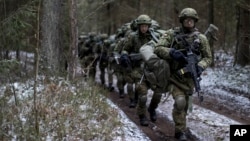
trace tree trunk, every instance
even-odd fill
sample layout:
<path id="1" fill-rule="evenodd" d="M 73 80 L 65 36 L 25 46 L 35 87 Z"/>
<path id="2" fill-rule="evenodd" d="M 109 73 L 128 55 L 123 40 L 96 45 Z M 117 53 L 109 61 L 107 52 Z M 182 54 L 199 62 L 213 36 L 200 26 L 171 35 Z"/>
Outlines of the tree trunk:
<path id="1" fill-rule="evenodd" d="M 239 14 L 238 17 L 237 34 L 237 44 L 236 57 L 235 61 L 237 65 L 238 64 L 242 66 L 244 66 L 250 63 L 250 58 L 249 49 L 250 39 L 249 41 L 250 30 L 248 26 L 250 25 L 250 20 L 249 14 L 250 16 L 250 9 L 249 11 L 250 3 L 248 6 L 245 4 L 240 4 L 237 6 L 238 14 Z"/>
<path id="2" fill-rule="evenodd" d="M 209 0 L 209 13 L 208 18 L 209 16 L 208 22 L 209 24 L 213 24 L 214 22 L 214 0 Z M 214 65 L 214 53 L 213 40 L 211 40 L 213 39 L 209 40 L 209 42 L 212 54 L 212 60 L 211 67 L 214 67 L 215 63 Z"/>
<path id="3" fill-rule="evenodd" d="M 75 78 L 76 71 L 77 65 L 77 56 L 78 52 L 77 47 L 77 34 L 78 36 L 77 29 L 77 25 L 76 8 L 76 0 L 69 0 L 69 7 L 70 25 L 71 28 L 70 33 L 70 51 L 68 63 L 69 79 L 72 80 Z"/>
<path id="4" fill-rule="evenodd" d="M 63 7 L 61 1 L 57 0 L 52 0 L 54 1 L 48 0 L 43 0 L 42 12 L 41 31 L 41 60 L 42 58 L 41 63 L 44 68 L 43 69 L 48 72 L 52 74 L 50 75 L 55 75 L 55 73 L 58 73 L 60 69 L 60 59 L 62 54 L 63 56 L 63 52 L 60 52 L 60 47 L 62 47 L 63 37 L 62 39 L 63 34 L 60 29 L 62 26 L 62 21 L 61 17 Z"/>

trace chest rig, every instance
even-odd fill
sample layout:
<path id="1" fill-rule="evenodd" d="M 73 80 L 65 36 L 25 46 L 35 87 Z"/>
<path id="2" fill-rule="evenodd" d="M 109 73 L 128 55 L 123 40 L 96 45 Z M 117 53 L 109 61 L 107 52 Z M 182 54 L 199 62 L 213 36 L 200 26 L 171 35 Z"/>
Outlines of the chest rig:
<path id="1" fill-rule="evenodd" d="M 171 44 L 171 48 L 173 48 L 180 51 L 186 56 L 187 56 L 187 52 L 191 50 L 197 57 L 199 61 L 201 57 L 201 42 L 199 38 L 199 35 L 200 33 L 196 28 L 194 32 L 187 34 L 186 35 L 180 27 L 175 27 L 173 30 L 173 38 Z M 186 62 L 177 62 L 175 61 L 171 63 L 171 65 L 172 71 L 176 71 L 182 68 L 186 65 Z"/>
<path id="2" fill-rule="evenodd" d="M 171 44 L 171 48 L 174 48 L 181 51 L 186 55 L 185 50 L 188 50 L 190 46 L 191 48 L 191 49 L 196 55 L 200 55 L 200 50 L 201 42 L 199 38 L 199 35 L 200 33 L 196 28 L 195 31 L 189 34 L 185 34 L 180 27 L 176 27 L 175 29 L 174 27 L 173 39 Z"/>

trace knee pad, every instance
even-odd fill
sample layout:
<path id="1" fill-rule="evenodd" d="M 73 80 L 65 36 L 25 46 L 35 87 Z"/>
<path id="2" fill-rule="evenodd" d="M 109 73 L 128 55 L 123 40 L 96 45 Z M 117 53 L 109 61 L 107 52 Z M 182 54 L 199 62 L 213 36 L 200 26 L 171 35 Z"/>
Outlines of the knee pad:
<path id="1" fill-rule="evenodd" d="M 178 111 L 179 109 L 181 111 L 182 109 L 183 111 L 186 105 L 186 101 L 185 96 L 177 96 L 175 99 L 175 105 Z"/>

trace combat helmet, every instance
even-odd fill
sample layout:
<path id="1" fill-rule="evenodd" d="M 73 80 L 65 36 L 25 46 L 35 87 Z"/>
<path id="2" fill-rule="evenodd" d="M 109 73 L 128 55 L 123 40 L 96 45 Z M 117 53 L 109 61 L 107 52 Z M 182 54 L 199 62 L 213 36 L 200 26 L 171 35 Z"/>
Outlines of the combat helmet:
<path id="1" fill-rule="evenodd" d="M 193 18 L 195 21 L 196 23 L 199 19 L 198 15 L 196 11 L 197 10 L 195 10 L 192 8 L 184 8 L 181 12 L 179 16 L 179 20 L 181 24 L 185 18 Z"/>
<path id="2" fill-rule="evenodd" d="M 151 25 L 152 24 L 152 20 L 151 19 L 148 15 L 142 14 L 144 15 L 140 15 L 136 20 L 136 24 L 138 25 L 142 24 L 146 24 Z"/>

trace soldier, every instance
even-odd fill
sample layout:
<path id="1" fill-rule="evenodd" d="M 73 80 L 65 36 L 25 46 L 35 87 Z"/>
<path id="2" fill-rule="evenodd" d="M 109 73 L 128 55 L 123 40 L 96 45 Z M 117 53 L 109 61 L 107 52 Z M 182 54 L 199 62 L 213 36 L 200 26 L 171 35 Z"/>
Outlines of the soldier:
<path id="1" fill-rule="evenodd" d="M 124 98 L 125 96 L 124 91 L 124 87 L 126 83 L 125 78 L 126 72 L 122 66 L 121 67 L 119 60 L 120 62 L 120 55 L 122 51 L 125 44 L 125 40 L 131 32 L 136 31 L 137 29 L 136 20 L 133 20 L 129 23 L 125 23 L 127 24 L 122 25 L 122 27 L 118 29 L 115 38 L 117 43 L 116 44 L 114 48 L 112 58 L 113 58 L 113 62 L 111 63 L 113 68 L 114 68 L 114 74 L 116 75 L 117 79 L 117 85 L 119 92 L 119 96 L 120 98 Z"/>
<path id="2" fill-rule="evenodd" d="M 143 67 L 143 61 L 137 57 L 135 55 L 135 58 L 130 55 L 134 54 L 138 54 L 141 46 L 148 42 L 152 39 L 152 35 L 150 34 L 149 30 L 151 23 L 151 18 L 147 15 L 141 15 L 136 19 L 137 27 L 137 31 L 130 34 L 127 39 L 126 39 L 124 48 L 120 59 L 121 61 L 121 65 L 125 68 L 127 72 L 126 77 L 128 93 L 130 101 L 130 103 L 129 107 L 134 108 L 136 105 L 138 100 L 137 111 L 137 113 L 139 117 L 141 126 L 148 126 L 148 121 L 146 117 L 146 110 L 147 92 L 148 88 L 147 86 L 147 82 L 143 79 L 143 70 L 142 65 Z M 135 84 L 135 93 L 133 90 L 133 84 Z"/>
<path id="3" fill-rule="evenodd" d="M 114 90 L 113 83 L 113 64 L 114 60 L 113 55 L 113 51 L 115 47 L 115 41 L 113 37 L 112 39 L 111 35 L 108 39 L 104 40 L 104 45 L 107 49 L 108 61 L 107 71 L 108 79 L 108 87 L 109 91 L 113 91 Z"/>
<path id="4" fill-rule="evenodd" d="M 96 42 L 94 49 L 94 53 L 99 57 L 97 57 L 97 61 L 99 61 L 100 75 L 101 84 L 104 86 L 105 86 L 105 68 L 109 67 L 108 66 L 108 54 L 109 44 L 107 40 L 108 36 L 107 34 L 100 34 L 98 38 L 97 44 Z"/>
<path id="5" fill-rule="evenodd" d="M 157 57 L 160 59 L 166 60 L 163 64 L 167 64 L 166 62 L 169 62 L 170 69 L 171 75 L 170 73 L 169 84 L 161 87 L 166 87 L 167 85 L 167 90 L 171 93 L 175 101 L 174 106 L 172 113 L 173 119 L 175 123 L 175 137 L 179 140 L 188 140 L 185 134 L 186 128 L 186 118 L 188 107 L 189 96 L 193 94 L 194 87 L 197 90 L 195 83 L 194 74 L 196 73 L 198 78 L 204 70 L 211 64 L 212 58 L 210 47 L 207 38 L 204 34 L 201 34 L 195 26 L 199 19 L 197 12 L 192 8 L 186 8 L 181 11 L 179 16 L 179 20 L 182 26 L 170 29 L 163 35 L 159 41 L 155 46 L 154 53 L 150 52 L 151 48 L 142 47 L 140 51 L 143 55 L 146 63 L 152 70 L 154 66 L 157 66 Z M 194 62 L 195 66 L 193 70 L 195 70 L 195 73 L 185 70 L 190 60 L 186 59 L 190 56 L 191 53 L 194 56 L 196 61 Z M 155 73 L 156 79 L 157 77 L 157 73 Z M 162 70 L 158 70 L 159 72 Z"/>
<path id="6" fill-rule="evenodd" d="M 96 59 L 94 55 L 93 49 L 96 43 L 96 33 L 94 32 L 92 32 L 88 34 L 88 38 L 85 40 L 84 44 L 79 44 L 79 52 L 78 56 L 80 57 L 82 65 L 85 71 L 91 78 L 95 79 L 96 70 L 95 69 L 97 63 Z"/>
<path id="7" fill-rule="evenodd" d="M 114 60 L 112 64 L 114 69 L 114 72 L 117 78 L 117 85 L 119 92 L 119 96 L 120 98 L 124 98 L 125 97 L 124 92 L 124 87 L 126 83 L 125 79 L 125 75 L 126 75 L 124 70 L 120 64 L 120 60 L 119 60 L 121 52 L 123 48 L 124 44 L 124 39 L 125 41 L 124 37 L 121 36 L 121 39 L 119 36 L 117 39 L 118 41 L 115 47 L 114 46 L 113 55 Z"/>

